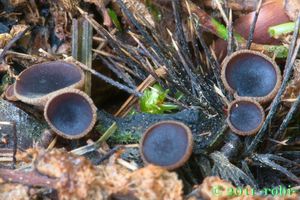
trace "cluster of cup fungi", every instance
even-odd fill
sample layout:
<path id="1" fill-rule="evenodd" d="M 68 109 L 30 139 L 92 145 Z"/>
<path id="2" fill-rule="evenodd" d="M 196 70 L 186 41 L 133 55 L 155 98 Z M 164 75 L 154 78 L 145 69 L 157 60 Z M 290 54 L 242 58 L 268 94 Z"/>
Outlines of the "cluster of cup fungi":
<path id="1" fill-rule="evenodd" d="M 81 91 L 84 84 L 84 72 L 78 67 L 73 64 L 61 61 L 55 61 L 34 65 L 23 71 L 19 76 L 15 83 L 8 88 L 5 95 L 8 100 L 16 101 L 17 100 L 36 106 L 44 110 L 44 117 L 51 128 L 59 135 L 68 139 L 77 139 L 82 137 L 91 131 L 96 122 L 96 108 L 89 96 Z M 222 64 L 221 77 L 223 83 L 227 91 L 232 94 L 234 98 L 228 107 L 227 114 L 227 120 L 230 130 L 238 135 L 245 136 L 253 135 L 259 131 L 263 124 L 265 119 L 265 113 L 264 108 L 276 95 L 280 87 L 282 78 L 280 70 L 277 64 L 270 58 L 262 53 L 250 50 L 239 50 L 224 59 Z M 193 146 L 193 137 L 191 129 L 183 123 L 171 120 L 158 122 L 147 129 L 143 135 L 140 142 L 140 151 L 143 161 L 147 164 L 154 164 L 165 168 L 169 170 L 174 170 L 179 168 L 187 162 L 192 154 Z"/>
<path id="2" fill-rule="evenodd" d="M 235 133 L 242 136 L 248 136 L 257 133 L 264 121 L 265 117 L 265 112 L 263 107 L 274 98 L 281 84 L 281 73 L 279 67 L 272 59 L 261 53 L 249 50 L 241 50 L 234 53 L 223 61 L 221 77 L 225 87 L 236 98 L 229 104 L 227 114 L 227 120 L 230 130 Z M 182 123 L 174 121 L 164 121 L 153 125 L 144 134 L 140 143 L 140 149 L 142 157 L 145 163 L 150 163 L 161 166 L 170 170 L 176 169 L 184 165 L 191 155 L 193 146 L 192 133 L 188 126 Z"/>
<path id="3" fill-rule="evenodd" d="M 44 110 L 44 115 L 45 119 L 53 131 L 64 138 L 71 139 L 78 139 L 88 134 L 92 129 L 96 122 L 96 108 L 89 96 L 80 90 L 84 84 L 84 73 L 78 66 L 62 61 L 53 61 L 34 65 L 23 71 L 18 77 L 15 83 L 7 88 L 5 95 L 8 100 L 14 101 L 19 100 L 23 102 L 37 107 Z M 246 136 L 254 134 L 261 128 L 265 117 L 263 106 L 274 98 L 281 84 L 281 76 L 279 67 L 272 59 L 261 53 L 249 50 L 240 50 L 225 59 L 222 65 L 221 77 L 225 87 L 229 92 L 233 94 L 235 99 L 229 104 L 227 121 L 231 131 L 239 135 Z M 177 121 L 162 121 L 153 125 L 144 133 L 140 143 L 140 151 L 144 162 L 161 166 L 169 170 L 176 169 L 184 165 L 191 155 L 193 147 L 193 137 L 192 132 L 189 127 L 182 123 Z"/>
<path id="4" fill-rule="evenodd" d="M 96 122 L 96 108 L 91 98 L 81 90 L 84 84 L 84 73 L 80 68 L 73 64 L 62 61 L 52 61 L 34 65 L 23 71 L 18 77 L 15 83 L 9 86 L 6 91 L 5 94 L 6 99 L 13 101 L 19 100 L 23 102 L 34 106 L 44 111 L 44 117 L 48 124 L 54 132 L 63 137 L 69 139 L 78 139 L 88 134 L 92 129 Z"/>

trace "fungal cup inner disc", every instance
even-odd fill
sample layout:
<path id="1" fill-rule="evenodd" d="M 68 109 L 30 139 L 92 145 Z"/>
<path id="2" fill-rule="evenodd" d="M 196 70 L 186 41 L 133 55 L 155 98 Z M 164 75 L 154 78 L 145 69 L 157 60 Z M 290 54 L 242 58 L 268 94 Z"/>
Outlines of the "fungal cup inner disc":
<path id="1" fill-rule="evenodd" d="M 48 111 L 47 115 L 49 120 L 56 129 L 66 134 L 71 135 L 77 135 L 83 132 L 89 127 L 91 123 L 93 118 L 92 109 L 88 101 L 78 94 L 71 94 L 67 93 L 61 95 L 57 98 L 54 98 L 48 106 Z"/>
<path id="2" fill-rule="evenodd" d="M 235 90 L 239 96 L 256 97 L 261 97 L 266 96 L 272 92 L 276 85 L 277 81 L 277 76 L 276 72 L 272 63 L 264 58 L 258 55 L 247 53 L 241 53 L 232 58 L 227 65 L 226 72 L 226 79 L 231 88 Z"/>
<path id="3" fill-rule="evenodd" d="M 188 140 L 186 130 L 182 127 L 178 125 L 174 124 L 161 124 L 154 127 L 148 132 L 146 137 L 143 142 L 143 149 L 142 149 L 145 159 L 150 163 L 162 166 L 167 166 L 175 164 L 181 160 L 187 152 L 188 146 Z"/>
<path id="4" fill-rule="evenodd" d="M 50 93 L 72 85 L 80 81 L 81 77 L 80 70 L 73 66 L 66 63 L 56 62 L 54 63 L 49 63 L 41 64 L 32 68 L 30 68 L 23 73 L 21 75 L 17 85 L 17 92 L 21 95 L 25 96 L 28 98 L 37 98 L 41 97 Z"/>
<path id="5" fill-rule="evenodd" d="M 235 104 L 234 104 L 231 109 L 229 118 L 231 123 L 236 129 L 240 131 L 247 132 L 251 131 L 257 128 L 261 123 L 263 119 L 261 111 L 255 104 L 248 102 L 239 102 Z"/>

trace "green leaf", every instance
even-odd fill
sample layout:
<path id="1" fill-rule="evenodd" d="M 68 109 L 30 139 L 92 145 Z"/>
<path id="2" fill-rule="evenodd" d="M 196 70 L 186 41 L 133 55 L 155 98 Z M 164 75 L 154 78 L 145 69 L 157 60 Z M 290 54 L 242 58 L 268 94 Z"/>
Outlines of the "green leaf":
<path id="1" fill-rule="evenodd" d="M 161 105 L 160 104 L 161 109 L 165 111 L 175 110 L 178 109 L 178 106 L 170 103 L 165 103 Z"/>
<path id="2" fill-rule="evenodd" d="M 113 23 L 119 31 L 122 31 L 123 30 L 121 24 L 115 11 L 109 8 L 106 10 L 108 11 L 108 15 L 109 15 Z"/>

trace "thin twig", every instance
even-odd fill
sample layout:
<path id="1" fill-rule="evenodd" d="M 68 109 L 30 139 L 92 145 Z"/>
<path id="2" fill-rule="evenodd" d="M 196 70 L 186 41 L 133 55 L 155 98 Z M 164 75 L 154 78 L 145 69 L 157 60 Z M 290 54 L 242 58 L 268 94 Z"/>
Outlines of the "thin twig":
<path id="1" fill-rule="evenodd" d="M 122 84 L 102 74 L 101 74 L 93 69 L 89 68 L 85 65 L 76 60 L 72 57 L 67 57 L 66 60 L 74 63 L 81 67 L 84 70 L 89 72 L 97 77 L 113 86 L 117 87 L 117 88 L 126 92 L 130 94 L 132 94 L 138 97 L 141 97 L 142 95 L 142 93 L 138 92 L 137 91 Z"/>
<path id="2" fill-rule="evenodd" d="M 252 24 L 251 23 L 250 31 L 246 46 L 246 49 L 250 49 L 252 41 L 253 41 L 254 33 L 258 16 L 260 12 L 262 4 L 262 0 L 260 0 L 257 6 L 254 17 Z"/>
<path id="3" fill-rule="evenodd" d="M 16 123 L 14 120 L 12 123 L 11 121 L 13 132 L 13 139 L 14 143 L 13 148 L 13 159 L 12 168 L 15 169 L 16 163 L 17 146 L 17 140 L 18 142 L 17 135 Z"/>
<path id="4" fill-rule="evenodd" d="M 284 77 L 280 88 L 271 105 L 269 113 L 266 118 L 263 125 L 255 137 L 250 144 L 246 149 L 243 156 L 247 156 L 253 153 L 266 134 L 267 133 L 266 131 L 269 125 L 269 124 L 276 113 L 276 111 L 281 101 L 281 97 L 284 92 L 291 74 L 293 70 L 294 62 L 297 56 L 300 46 L 300 42 L 297 43 L 298 34 L 300 26 L 300 13 L 298 16 L 292 41 L 290 45 L 288 57 L 285 68 L 284 73 Z"/>
<path id="5" fill-rule="evenodd" d="M 132 81 L 127 75 L 124 71 L 120 71 L 120 69 L 115 65 L 110 63 L 107 59 L 102 57 L 101 55 L 100 57 L 101 59 L 106 66 L 115 74 L 116 74 L 116 76 L 122 80 L 132 88 L 136 88 L 136 86 Z"/>
<path id="6" fill-rule="evenodd" d="M 115 55 L 112 54 L 105 51 L 100 50 L 96 49 L 93 49 L 91 50 L 97 54 L 107 57 L 109 57 L 113 58 L 117 60 L 120 60 L 120 58 L 119 58 Z"/>
<path id="7" fill-rule="evenodd" d="M 48 178 L 50 177 L 40 175 L 35 172 L 28 172 L 18 171 L 6 169 L 0 169 L 0 178 L 8 182 L 17 183 L 30 186 L 36 186 L 48 188 L 55 188 L 56 185 L 58 181 L 56 179 Z"/>
<path id="8" fill-rule="evenodd" d="M 7 51 L 20 39 L 30 30 L 33 28 L 31 27 L 27 27 L 25 30 L 17 34 L 13 39 L 9 41 L 7 45 L 3 48 L 3 50 L 0 55 L 0 63 L 4 61 L 3 60 L 5 56 Z"/>
<path id="9" fill-rule="evenodd" d="M 233 53 L 234 49 L 234 44 L 235 44 L 233 35 L 233 31 L 232 16 L 232 11 L 230 8 L 229 13 L 229 22 L 227 27 L 228 31 L 228 35 L 227 50 L 227 56 L 229 56 Z"/>
<path id="10" fill-rule="evenodd" d="M 226 92 L 223 84 L 220 77 L 221 77 L 221 75 L 220 71 L 221 67 L 219 63 L 212 54 L 210 50 L 206 44 L 202 36 L 202 30 L 200 29 L 201 25 L 198 25 L 194 24 L 195 32 L 196 30 L 196 35 L 198 38 L 202 47 L 203 47 L 204 51 L 205 54 L 208 59 L 208 60 L 213 71 L 214 76 L 216 80 L 218 88 L 220 88 L 223 94 L 226 94 Z"/>
<path id="11" fill-rule="evenodd" d="M 292 118 L 297 110 L 298 110 L 300 103 L 300 96 L 299 94 L 296 100 L 292 105 L 292 106 L 289 111 L 288 113 L 282 122 L 279 128 L 276 133 L 275 133 L 273 137 L 275 140 L 278 139 L 282 139 L 282 135 L 288 126 L 289 123 Z"/>
<path id="12" fill-rule="evenodd" d="M 94 151 L 100 147 L 102 143 L 106 141 L 117 129 L 118 128 L 116 123 L 114 122 L 106 131 L 95 143 L 89 144 L 72 150 L 71 153 L 78 155 L 83 155 L 90 152 Z"/>
<path id="13" fill-rule="evenodd" d="M 183 50 L 183 52 L 186 52 L 188 58 L 191 58 L 190 53 L 190 52 L 187 41 L 186 40 L 183 28 L 182 21 L 181 5 L 180 0 L 173 0 L 172 3 L 175 20 L 176 28 L 176 34 L 178 42 L 180 46 Z"/>
<path id="14" fill-rule="evenodd" d="M 147 43 L 152 47 L 162 60 L 167 67 L 169 65 L 167 61 L 167 59 L 164 55 L 160 49 L 154 41 L 144 29 L 137 21 L 134 17 L 133 15 L 128 9 L 125 4 L 122 0 L 116 0 L 116 1 L 120 6 L 122 10 L 131 22 L 137 29 L 139 32 L 144 38 Z"/>
<path id="15" fill-rule="evenodd" d="M 228 19 L 224 10 L 220 1 L 221 0 L 216 0 L 215 2 L 219 11 L 220 12 L 222 17 L 225 22 L 225 23 L 227 26 L 228 28 L 229 23 L 229 19 Z M 226 3 L 226 0 L 225 1 Z"/>
<path id="16" fill-rule="evenodd" d="M 113 148 L 103 156 L 101 157 L 97 160 L 96 160 L 94 164 L 97 165 L 101 164 L 102 162 L 108 159 L 114 154 L 121 149 L 125 147 L 121 145 L 118 146 L 116 146 Z"/>
<path id="17" fill-rule="evenodd" d="M 106 40 L 104 38 L 93 36 L 93 40 L 99 42 L 105 42 Z"/>
<path id="18" fill-rule="evenodd" d="M 200 52 L 198 43 L 196 37 L 194 28 L 192 20 L 188 20 L 188 24 L 189 30 L 191 37 L 191 41 L 193 50 L 193 54 L 196 66 L 195 65 L 195 69 L 200 69 L 202 74 L 204 73 L 204 71 L 201 65 Z M 190 17 L 191 15 L 190 10 L 188 9 L 189 15 Z M 186 7 L 188 8 L 188 6 Z"/>
<path id="19" fill-rule="evenodd" d="M 144 74 L 143 71 L 142 73 L 139 67 L 140 63 L 139 64 L 138 60 L 134 60 L 132 56 L 126 52 L 125 53 L 123 48 L 122 50 L 122 45 L 120 40 L 117 41 L 108 31 L 95 20 L 88 15 L 88 14 L 78 7 L 77 8 L 82 15 L 94 28 L 100 35 L 106 39 L 108 43 L 114 50 L 117 53 L 124 63 L 125 63 L 133 69 L 134 69 L 135 73 L 136 73 L 143 78 Z"/>
<path id="20" fill-rule="evenodd" d="M 194 84 L 195 86 L 195 79 L 194 75 L 191 70 L 191 69 L 187 63 L 180 48 L 179 48 L 177 43 L 173 38 L 172 33 L 168 30 L 167 30 L 171 38 L 173 45 L 174 46 L 177 53 L 181 61 L 185 71 L 186 72 L 190 79 L 191 86 L 193 94 L 195 93 Z"/>
<path id="21" fill-rule="evenodd" d="M 93 29 L 90 23 L 86 20 L 84 20 L 82 24 L 83 31 L 82 36 L 82 38 L 80 38 L 80 42 L 82 43 L 81 47 L 82 47 L 81 57 L 82 61 L 87 67 L 92 68 L 92 43 Z M 91 74 L 86 74 L 85 77 L 85 82 L 84 86 L 85 88 L 85 92 L 89 95 L 91 95 L 92 85 L 92 81 Z"/>
<path id="22" fill-rule="evenodd" d="M 45 59 L 41 57 L 39 57 L 35 55 L 31 55 L 17 52 L 8 50 L 7 52 L 6 50 L 6 55 L 14 55 L 12 56 L 20 58 L 22 59 L 31 60 L 33 62 L 43 62 Z M 5 49 L 0 49 L 0 53 L 2 53 L 4 50 Z M 26 66 L 25 66 L 23 67 L 28 67 Z"/>

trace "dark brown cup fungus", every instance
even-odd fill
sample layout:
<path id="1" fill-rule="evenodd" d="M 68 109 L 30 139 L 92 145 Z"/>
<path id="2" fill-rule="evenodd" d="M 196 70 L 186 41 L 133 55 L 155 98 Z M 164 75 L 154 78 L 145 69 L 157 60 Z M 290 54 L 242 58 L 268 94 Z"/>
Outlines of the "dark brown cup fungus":
<path id="1" fill-rule="evenodd" d="M 238 100 L 236 100 L 232 102 L 229 106 L 228 111 L 228 116 L 227 121 L 229 126 L 231 130 L 237 134 L 244 136 L 246 136 L 254 134 L 260 129 L 263 123 L 265 116 L 264 110 L 263 109 L 261 105 L 257 102 L 249 98 L 241 98 Z"/>
<path id="2" fill-rule="evenodd" d="M 55 93 L 47 103 L 44 109 L 44 116 L 47 122 L 53 131 L 59 135 L 65 138 L 70 139 L 77 139 L 82 137 L 88 134 L 92 129 L 95 124 L 96 120 L 96 108 L 88 95 L 81 91 L 76 89 L 68 89 Z"/>
<path id="3" fill-rule="evenodd" d="M 34 105 L 43 107 L 46 103 L 49 98 L 56 92 L 62 89 L 71 88 L 82 88 L 84 84 L 84 74 L 82 70 L 76 66 L 72 64 L 62 61 L 54 61 L 52 62 L 47 62 L 34 65 L 27 69 L 22 72 L 19 76 L 15 84 L 15 93 L 17 98 L 22 101 L 26 103 Z"/>
<path id="4" fill-rule="evenodd" d="M 5 91 L 5 98 L 10 101 L 18 101 L 18 100 L 15 94 L 14 89 L 14 84 L 12 84 L 8 86 Z"/>
<path id="5" fill-rule="evenodd" d="M 234 53 L 230 56 L 225 59 L 222 65 L 221 77 L 225 87 L 228 90 L 235 95 L 236 98 L 241 97 L 250 97 L 259 102 L 264 103 L 270 101 L 276 94 L 280 86 L 281 82 L 281 75 L 280 70 L 278 66 L 273 60 L 261 53 L 249 50 L 241 50 Z"/>
<path id="6" fill-rule="evenodd" d="M 171 170 L 181 167 L 189 158 L 192 152 L 193 141 L 193 137 L 190 129 L 184 124 L 180 122 L 174 121 L 163 121 L 155 124 L 148 128 L 144 134 L 141 140 L 140 145 L 140 150 L 143 161 L 148 164 L 153 164 Z"/>

